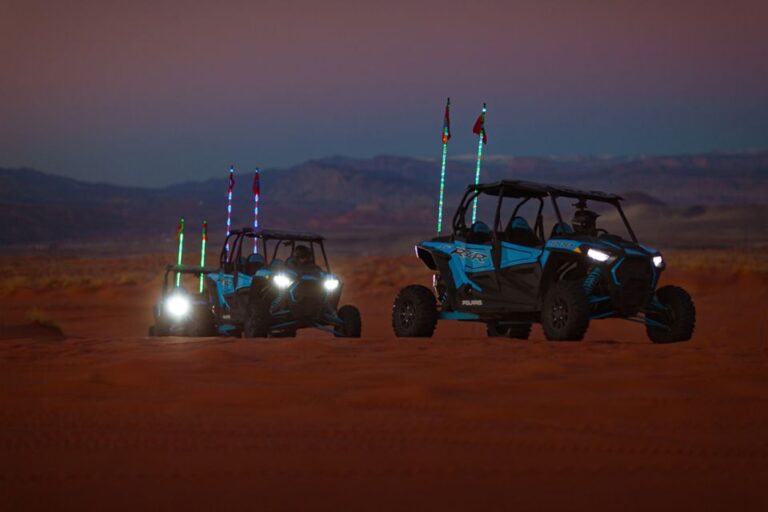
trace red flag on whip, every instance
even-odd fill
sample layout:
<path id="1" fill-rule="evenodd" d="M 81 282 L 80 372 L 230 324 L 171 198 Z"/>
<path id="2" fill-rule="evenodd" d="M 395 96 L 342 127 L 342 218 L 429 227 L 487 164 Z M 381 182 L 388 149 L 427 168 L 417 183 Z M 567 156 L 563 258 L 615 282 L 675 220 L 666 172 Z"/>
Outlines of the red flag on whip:
<path id="1" fill-rule="evenodd" d="M 260 193 L 260 185 L 259 170 L 257 169 L 254 174 L 253 184 L 252 188 L 254 196 L 255 195 L 259 195 Z"/>
<path id="2" fill-rule="evenodd" d="M 445 109 L 444 118 L 443 130 L 442 135 L 442 143 L 447 144 L 451 137 L 450 126 L 450 98 L 448 98 Z"/>
<path id="3" fill-rule="evenodd" d="M 228 186 L 228 192 L 230 192 L 233 190 L 235 183 L 234 175 L 234 171 L 233 166 L 230 170 Z"/>
<path id="4" fill-rule="evenodd" d="M 483 144 L 487 144 L 487 136 L 484 124 L 485 120 L 485 116 L 486 108 L 484 103 L 482 112 L 475 122 L 473 129 L 473 133 L 477 135 L 482 135 L 483 140 Z"/>

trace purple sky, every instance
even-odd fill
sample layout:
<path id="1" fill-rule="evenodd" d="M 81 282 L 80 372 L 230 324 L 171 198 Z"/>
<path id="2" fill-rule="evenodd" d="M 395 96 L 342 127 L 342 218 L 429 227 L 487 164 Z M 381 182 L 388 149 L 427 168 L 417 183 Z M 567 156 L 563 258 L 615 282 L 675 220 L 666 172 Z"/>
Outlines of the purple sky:
<path id="1" fill-rule="evenodd" d="M 240 168 L 283 166 L 336 153 L 363 157 L 383 154 L 438 158 L 443 102 L 449 94 L 453 101 L 453 135 L 449 155 L 473 153 L 472 124 L 483 101 L 488 101 L 488 154 L 562 155 L 567 154 L 648 154 L 768 148 L 768 5 L 767 1 L 566 1 L 337 1 L 147 2 L 3 0 L 0 4 L 0 166 L 27 166 L 84 179 L 148 185 L 211 177 L 234 163 Z"/>

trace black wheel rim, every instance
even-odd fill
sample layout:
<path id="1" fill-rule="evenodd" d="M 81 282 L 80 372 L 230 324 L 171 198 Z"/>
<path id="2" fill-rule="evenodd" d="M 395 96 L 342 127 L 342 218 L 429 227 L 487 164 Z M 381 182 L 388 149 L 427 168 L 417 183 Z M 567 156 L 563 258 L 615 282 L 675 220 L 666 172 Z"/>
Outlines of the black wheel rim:
<path id="1" fill-rule="evenodd" d="M 567 325 L 568 321 L 568 305 L 566 301 L 560 298 L 558 298 L 553 301 L 553 304 L 551 309 L 551 313 L 552 325 L 557 329 L 563 329 Z"/>
<path id="2" fill-rule="evenodd" d="M 413 303 L 409 301 L 403 303 L 400 312 L 400 321 L 402 326 L 406 328 L 410 328 L 414 324 L 415 318 L 415 308 Z"/>

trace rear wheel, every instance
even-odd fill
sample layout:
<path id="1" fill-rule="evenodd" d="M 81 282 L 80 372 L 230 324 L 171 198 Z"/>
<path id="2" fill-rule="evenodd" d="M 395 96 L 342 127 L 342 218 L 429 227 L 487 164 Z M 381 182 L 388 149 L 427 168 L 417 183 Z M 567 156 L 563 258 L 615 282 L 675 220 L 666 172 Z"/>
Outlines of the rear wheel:
<path id="1" fill-rule="evenodd" d="M 646 329 L 649 339 L 655 343 L 669 343 L 687 341 L 691 339 L 695 326 L 696 313 L 694 304 L 689 294 L 682 288 L 675 286 L 665 286 L 657 290 L 656 297 L 659 304 L 664 307 L 664 311 L 653 311 L 646 314 L 647 319 L 659 324 L 667 326 L 666 328 L 646 323 Z"/>
<path id="2" fill-rule="evenodd" d="M 342 337 L 359 338 L 361 335 L 361 331 L 362 325 L 360 312 L 355 306 L 349 305 L 345 305 L 338 309 L 337 315 L 342 321 L 342 325 L 340 329 L 340 334 L 336 334 L 336 337 Z"/>
<path id="3" fill-rule="evenodd" d="M 243 336 L 246 338 L 266 338 L 269 333 L 269 329 L 271 322 L 271 316 L 269 313 L 269 304 L 260 299 L 256 299 L 251 303 L 243 328 Z"/>
<path id="4" fill-rule="evenodd" d="M 392 323 L 394 332 L 397 337 L 432 337 L 437 323 L 437 308 L 435 296 L 431 290 L 422 285 L 411 285 L 402 289 L 394 301 Z"/>
<path id="5" fill-rule="evenodd" d="M 187 329 L 189 336 L 198 337 L 209 337 L 218 335 L 214 318 L 214 317 L 212 312 L 201 312 L 199 318 L 196 318 L 192 324 Z"/>
<path id="6" fill-rule="evenodd" d="M 590 319 L 590 308 L 587 296 L 582 287 L 581 283 L 577 281 L 560 281 L 553 284 L 544 297 L 542 312 L 542 324 L 545 336 L 549 341 L 578 341 L 582 340 L 588 328 Z"/>

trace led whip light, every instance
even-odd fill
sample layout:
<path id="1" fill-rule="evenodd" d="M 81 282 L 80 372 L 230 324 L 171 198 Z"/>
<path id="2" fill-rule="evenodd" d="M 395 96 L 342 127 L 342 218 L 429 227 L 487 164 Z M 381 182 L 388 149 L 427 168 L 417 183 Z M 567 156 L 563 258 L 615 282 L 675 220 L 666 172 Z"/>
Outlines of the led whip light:
<path id="1" fill-rule="evenodd" d="M 478 144 L 476 168 L 475 179 L 475 185 L 479 185 L 483 145 L 487 143 L 487 137 L 485 129 L 485 119 L 487 110 L 486 103 L 483 103 L 482 111 L 473 128 L 473 133 L 478 135 Z M 473 202 L 472 224 L 474 224 L 476 220 L 478 199 L 479 195 L 476 195 Z"/>
<path id="2" fill-rule="evenodd" d="M 254 197 L 254 218 L 253 227 L 255 231 L 259 225 L 258 219 L 259 213 L 260 179 L 260 172 L 258 168 L 256 168 L 254 173 L 254 177 L 252 190 Z M 254 254 L 258 252 L 258 240 L 255 236 L 253 239 L 253 252 Z"/>
<path id="3" fill-rule="evenodd" d="M 201 252 L 200 265 L 201 268 L 205 266 L 206 247 L 207 241 L 207 221 L 203 219 L 202 230 Z M 204 286 L 204 274 L 201 272 L 199 276 L 199 292 L 202 293 Z"/>
<path id="4" fill-rule="evenodd" d="M 177 234 L 178 242 L 177 265 L 179 267 L 181 267 L 182 263 L 183 248 L 184 234 L 184 217 L 181 217 L 179 222 Z M 176 287 L 178 288 L 180 285 L 181 273 L 176 271 Z"/>
<path id="5" fill-rule="evenodd" d="M 442 219 L 444 200 L 445 177 L 446 173 L 447 150 L 448 142 L 451 138 L 450 127 L 450 98 L 447 99 L 444 116 L 444 120 L 442 138 L 442 157 L 440 183 L 438 207 L 437 234 L 440 235 L 442 228 Z"/>
<path id="6" fill-rule="evenodd" d="M 227 206 L 226 229 L 226 237 L 225 239 L 229 237 L 231 230 L 231 221 L 232 205 L 233 189 L 235 185 L 234 172 L 234 166 L 231 166 L 229 170 L 229 177 L 227 193 Z M 230 247 L 228 241 L 225 245 L 226 254 L 229 254 Z"/>

